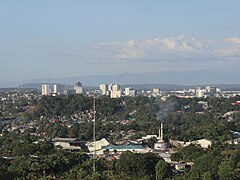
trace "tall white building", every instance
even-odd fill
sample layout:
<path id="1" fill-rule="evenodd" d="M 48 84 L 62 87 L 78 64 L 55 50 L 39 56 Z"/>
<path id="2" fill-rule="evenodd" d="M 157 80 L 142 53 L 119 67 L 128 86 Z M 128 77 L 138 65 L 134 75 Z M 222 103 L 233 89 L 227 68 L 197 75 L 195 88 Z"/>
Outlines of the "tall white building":
<path id="1" fill-rule="evenodd" d="M 120 85 L 118 84 L 114 84 L 114 86 L 113 84 L 111 88 L 113 88 L 110 90 L 115 91 L 119 91 L 120 89 Z"/>
<path id="2" fill-rule="evenodd" d="M 110 93 L 110 97 L 113 98 L 117 98 L 121 97 L 122 94 L 120 89 L 120 85 L 118 84 L 110 84 L 109 87 Z"/>
<path id="3" fill-rule="evenodd" d="M 64 86 L 60 84 L 54 84 L 54 89 L 53 93 L 56 94 L 58 94 L 59 95 L 64 93 Z"/>
<path id="4" fill-rule="evenodd" d="M 126 87 L 128 88 L 125 88 L 125 96 L 135 96 L 136 95 L 136 91 L 130 87 Z"/>
<path id="5" fill-rule="evenodd" d="M 160 89 L 156 88 L 154 88 L 152 92 L 154 93 L 152 94 L 159 94 L 160 93 Z"/>
<path id="6" fill-rule="evenodd" d="M 157 96 L 161 94 L 161 92 L 159 88 L 153 88 L 152 93 L 153 96 Z"/>
<path id="7" fill-rule="evenodd" d="M 101 84 L 100 87 L 100 95 L 108 95 L 109 93 L 108 89 L 108 85 L 106 84 Z"/>
<path id="8" fill-rule="evenodd" d="M 220 93 L 222 93 L 222 90 L 220 88 L 216 88 L 216 93 L 222 94 Z"/>
<path id="9" fill-rule="evenodd" d="M 114 90 L 116 91 L 111 91 L 111 98 L 120 98 L 122 95 L 121 90 L 116 90 L 118 91 Z"/>
<path id="10" fill-rule="evenodd" d="M 211 90 L 211 86 L 206 86 L 206 92 L 209 93 L 210 93 Z"/>
<path id="11" fill-rule="evenodd" d="M 108 91 L 111 92 L 112 90 L 112 86 L 115 84 L 109 84 L 108 87 Z"/>
<path id="12" fill-rule="evenodd" d="M 76 94 L 82 94 L 83 93 L 83 89 L 82 84 L 83 83 L 77 82 L 74 88 L 74 89 L 76 92 Z"/>
<path id="13" fill-rule="evenodd" d="M 48 84 L 42 84 L 42 95 L 50 95 L 50 85 Z"/>
<path id="14" fill-rule="evenodd" d="M 214 86 L 206 86 L 206 91 L 208 95 L 213 96 L 217 93 L 217 88 Z"/>
<path id="15" fill-rule="evenodd" d="M 196 92 L 196 97 L 199 98 L 204 97 L 205 93 L 204 90 L 200 89 L 197 89 Z"/>

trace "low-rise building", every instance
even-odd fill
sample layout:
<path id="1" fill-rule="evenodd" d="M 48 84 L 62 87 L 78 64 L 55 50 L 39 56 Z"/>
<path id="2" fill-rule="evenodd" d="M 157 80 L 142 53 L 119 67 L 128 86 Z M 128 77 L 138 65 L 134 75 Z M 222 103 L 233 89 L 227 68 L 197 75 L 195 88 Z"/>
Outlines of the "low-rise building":
<path id="1" fill-rule="evenodd" d="M 130 145 L 116 146 L 112 145 L 114 146 L 103 146 L 102 148 L 103 152 L 105 150 L 109 150 L 109 153 L 113 153 L 116 152 L 121 153 L 127 151 L 128 151 L 136 153 L 144 153 L 151 152 L 151 148 L 145 147 L 144 147 L 141 145 Z"/>
<path id="2" fill-rule="evenodd" d="M 80 151 L 81 149 L 81 147 L 77 145 L 74 145 L 74 141 L 78 140 L 75 138 L 54 138 L 53 140 L 52 138 L 52 142 L 54 146 L 55 147 L 60 146 L 63 147 L 61 148 L 65 150 L 76 151 Z"/>
<path id="3" fill-rule="evenodd" d="M 102 149 L 103 146 L 108 146 L 110 143 L 104 138 L 100 140 L 99 141 L 87 143 L 86 145 L 88 148 L 90 152 L 98 151 Z"/>
<path id="4" fill-rule="evenodd" d="M 193 144 L 200 145 L 201 147 L 206 149 L 207 148 L 212 145 L 212 141 L 207 139 L 198 139 L 200 140 L 190 141 L 189 142 L 174 140 L 170 140 L 170 144 L 177 147 L 185 147 L 191 144 Z"/>

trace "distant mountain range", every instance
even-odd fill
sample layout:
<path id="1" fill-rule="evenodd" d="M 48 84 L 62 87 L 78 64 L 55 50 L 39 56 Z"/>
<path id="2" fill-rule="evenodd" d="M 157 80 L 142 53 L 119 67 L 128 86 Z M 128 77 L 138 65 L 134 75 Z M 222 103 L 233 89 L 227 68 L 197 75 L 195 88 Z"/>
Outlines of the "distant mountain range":
<path id="1" fill-rule="evenodd" d="M 187 89 L 201 87 L 205 87 L 205 85 L 190 86 L 186 85 L 182 85 L 166 84 L 128 84 L 126 85 L 121 85 L 122 90 L 123 89 L 126 87 L 132 87 L 133 89 L 140 90 L 150 90 L 154 88 L 158 88 L 165 91 L 170 90 Z M 223 90 L 240 90 L 240 84 L 214 84 L 212 85 L 220 88 Z M 28 83 L 20 86 L 18 87 L 23 88 L 32 89 L 36 89 L 40 90 L 41 88 L 42 83 Z M 100 87 L 98 86 L 84 86 L 84 89 L 90 90 L 91 89 L 97 89 Z M 68 88 L 72 88 L 75 86 L 71 85 L 64 85 Z M 51 86 L 53 86 L 53 83 L 50 83 Z"/>
<path id="2" fill-rule="evenodd" d="M 160 89 L 164 90 L 181 89 L 186 88 L 190 88 L 190 86 L 175 85 L 165 84 L 128 84 L 126 85 L 121 85 L 121 88 L 124 89 L 126 87 L 131 87 L 137 90 L 146 89 L 160 88 Z M 42 83 L 26 83 L 28 84 L 24 84 L 18 87 L 22 88 L 39 89 L 40 91 Z M 100 87 L 98 86 L 84 86 L 84 89 L 97 89 Z M 75 86 L 71 85 L 64 85 L 69 87 L 67 88 L 72 88 Z M 51 87 L 54 83 L 49 83 Z"/>
<path id="3" fill-rule="evenodd" d="M 79 81 L 86 87 L 86 86 L 90 88 L 100 86 L 98 85 L 104 83 L 108 84 L 113 83 L 117 83 L 121 85 L 130 86 L 136 89 L 150 89 L 154 88 L 169 89 L 175 89 L 192 88 L 205 85 L 214 85 L 223 89 L 238 90 L 240 89 L 240 82 L 238 78 L 237 72 L 233 71 L 224 73 L 224 75 L 219 72 L 215 72 L 207 70 L 202 70 L 200 71 L 176 72 L 162 72 L 140 73 L 126 73 L 111 75 L 103 75 L 81 76 L 74 77 L 56 78 L 32 79 L 21 82 L 12 82 L 0 83 L 0 88 L 17 87 L 28 87 L 39 89 L 42 83 L 58 83 L 72 85 Z"/>

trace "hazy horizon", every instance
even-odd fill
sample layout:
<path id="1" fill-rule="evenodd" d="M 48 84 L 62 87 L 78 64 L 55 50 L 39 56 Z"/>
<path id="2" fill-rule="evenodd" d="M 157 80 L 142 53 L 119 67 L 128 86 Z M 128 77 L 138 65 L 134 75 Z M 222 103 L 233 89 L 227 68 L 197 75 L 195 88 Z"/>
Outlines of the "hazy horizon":
<path id="1" fill-rule="evenodd" d="M 39 1 L 21 0 L 3 1 L 0 7 L 0 19 L 1 23 L 0 34 L 0 83 L 25 81 L 31 79 L 57 78 L 107 75 L 111 76 L 126 73 L 141 74 L 145 73 L 182 74 L 195 71 L 204 73 L 193 73 L 188 76 L 185 82 L 180 79 L 182 84 L 207 82 L 205 83 L 240 83 L 237 79 L 240 75 L 240 24 L 238 23 L 240 15 L 240 1 L 235 0 L 231 1 L 217 0 L 209 1 L 205 0 L 197 2 L 187 0 L 183 2 L 179 1 L 168 1 L 156 0 L 150 1 L 136 0 L 128 1 L 124 0 L 115 2 L 109 0 L 97 1 L 77 1 L 55 0 L 49 1 L 45 0 Z M 177 76 L 175 82 L 173 77 L 164 77 L 164 83 L 174 84 L 179 81 Z"/>

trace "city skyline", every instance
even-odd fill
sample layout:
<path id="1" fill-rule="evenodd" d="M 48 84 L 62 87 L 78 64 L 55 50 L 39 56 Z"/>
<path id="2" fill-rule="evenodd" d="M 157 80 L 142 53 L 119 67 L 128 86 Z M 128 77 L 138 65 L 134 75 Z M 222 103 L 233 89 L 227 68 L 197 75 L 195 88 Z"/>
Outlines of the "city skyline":
<path id="1" fill-rule="evenodd" d="M 20 1 L 2 2 L 0 8 L 1 27 L 0 32 L 0 82 L 22 81 L 32 79 L 36 79 L 98 75 L 110 75 L 126 73 L 171 73 L 175 74 L 195 71 L 204 73 L 208 72 L 212 83 L 237 83 L 235 77 L 240 75 L 238 68 L 240 64 L 240 39 L 238 18 L 240 14 L 238 10 L 240 2 L 236 1 L 205 1 L 198 2 L 186 1 L 182 2 L 174 1 L 169 2 L 163 1 L 123 1 L 119 2 L 103 1 L 99 2 L 94 1 L 48 1 L 35 2 L 24 0 Z M 189 76 L 185 84 L 193 82 L 202 75 L 197 73 Z M 227 72 L 229 78 L 222 79 L 219 75 Z M 206 75 L 200 82 L 207 80 Z M 165 80 L 173 83 L 170 78 Z"/>

